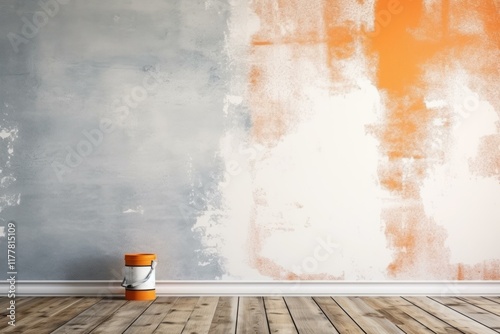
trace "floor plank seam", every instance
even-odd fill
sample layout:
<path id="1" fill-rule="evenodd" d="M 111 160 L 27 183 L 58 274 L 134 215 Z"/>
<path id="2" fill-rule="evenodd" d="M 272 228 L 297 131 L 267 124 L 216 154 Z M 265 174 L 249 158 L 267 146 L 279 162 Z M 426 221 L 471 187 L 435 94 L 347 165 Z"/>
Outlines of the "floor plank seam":
<path id="1" fill-rule="evenodd" d="M 464 334 L 467 334 L 458 328 L 452 325 L 448 322 L 443 319 L 440 318 L 433 314 L 434 313 L 429 312 L 423 308 L 413 303 L 409 300 L 403 297 L 400 298 L 402 298 L 416 307 L 417 307 L 422 310 L 436 319 L 437 319 L 442 322 L 447 324 L 447 325 Z"/>
<path id="2" fill-rule="evenodd" d="M 459 299 L 470 305 L 474 306 L 483 310 L 486 312 L 487 312 L 496 316 L 500 316 L 500 314 L 497 314 L 489 310 L 484 308 L 479 305 L 472 303 L 462 298 L 458 297 L 457 298 Z"/>
<path id="3" fill-rule="evenodd" d="M 127 304 L 129 302 L 127 302 L 123 304 L 115 310 L 105 317 L 94 327 L 90 330 L 85 332 L 90 334 L 101 325 L 107 321 L 109 319 L 119 310 Z"/>
<path id="4" fill-rule="evenodd" d="M 181 331 L 179 332 L 182 333 L 183 333 L 188 323 L 191 318 L 192 314 L 193 316 L 194 308 L 189 315 L 189 316 L 185 323 L 184 324 L 184 325 Z"/>
<path id="5" fill-rule="evenodd" d="M 101 298 L 97 300 L 96 301 L 96 302 L 87 308 L 83 310 L 74 316 L 69 319 L 64 323 L 59 326 L 51 331 L 50 333 L 53 333 L 64 327 L 67 323 L 71 322 L 71 321 L 79 316 L 89 308 L 95 305 L 104 299 Z"/>
<path id="6" fill-rule="evenodd" d="M 156 299 L 147 306 L 149 307 L 147 307 L 136 317 L 134 319 L 122 332 L 122 334 L 126 332 L 129 328 L 133 326 L 133 325 L 146 311 L 147 310 L 155 303 L 157 299 Z"/>
<path id="7" fill-rule="evenodd" d="M 339 306 L 348 317 L 360 328 L 363 333 L 368 334 L 360 325 L 343 307 L 336 301 L 334 297 L 331 297 L 335 303 Z"/>
<path id="8" fill-rule="evenodd" d="M 332 325 L 339 334 L 340 332 L 336 325 L 335 327 L 335 325 L 334 322 L 329 318 L 331 317 L 328 317 L 323 309 L 318 303 L 315 299 L 316 298 L 312 298 L 315 303 L 318 307 L 323 313 L 327 319 Z"/>
<path id="9" fill-rule="evenodd" d="M 57 315 L 59 313 L 76 304 L 82 301 L 84 299 L 82 298 L 78 298 L 78 299 L 74 301 L 74 302 L 67 306 L 63 308 L 58 310 L 55 312 L 50 315 L 52 316 Z"/>
<path id="10" fill-rule="evenodd" d="M 291 319 L 292 319 L 292 321 L 297 332 L 298 333 L 300 334 L 299 330 L 294 318 L 293 317 L 287 302 L 285 301 L 287 300 L 283 297 L 282 298 L 287 309 Z"/>
<path id="11" fill-rule="evenodd" d="M 444 304 L 437 300 L 431 297 L 427 297 L 430 299 L 446 307 L 452 311 L 462 315 L 475 322 L 493 331 L 498 332 L 495 329 L 473 318 L 466 314 L 454 309 L 448 305 Z"/>
<path id="12" fill-rule="evenodd" d="M 261 298 L 264 310 L 264 313 L 266 318 L 266 322 L 269 334 L 270 332 L 271 334 L 271 329 L 270 327 L 268 315 L 265 301 L 264 297 L 259 297 Z"/>
<path id="13" fill-rule="evenodd" d="M 239 314 L 240 302 L 240 298 L 238 295 L 237 300 L 237 304 L 236 302 L 237 306 L 236 314 L 235 325 L 235 333 L 233 334 L 237 334 L 238 322 Z"/>
<path id="14" fill-rule="evenodd" d="M 430 312 L 429 312 L 426 310 L 417 305 L 418 304 L 413 303 L 409 300 L 404 297 L 401 297 L 409 303 L 416 307 L 417 307 L 426 313 L 438 320 L 443 322 L 452 328 L 453 328 L 460 332 L 461 333 L 466 334 L 459 329 L 452 325 L 448 322 L 443 319 L 439 318 Z"/>
<path id="15" fill-rule="evenodd" d="M 499 304 L 500 304 L 500 300 L 497 301 L 497 300 L 492 299 L 488 297 L 483 297 L 485 296 L 481 297 L 496 303 Z"/>
<path id="16" fill-rule="evenodd" d="M 178 297 L 172 302 L 172 306 L 169 310 L 160 321 L 158 324 L 152 332 L 153 333 L 155 333 L 161 325 L 163 321 L 171 311 L 178 299 Z"/>
<path id="17" fill-rule="evenodd" d="M 406 312 L 403 310 L 400 311 L 405 314 L 410 318 L 414 320 L 416 322 L 420 324 L 424 327 L 428 329 L 430 331 L 435 334 L 438 334 L 435 331 L 430 328 L 407 312 Z M 401 295 L 400 297 L 401 299 L 406 300 Z M 443 321 L 440 319 L 439 319 L 439 320 Z"/>
<path id="18" fill-rule="evenodd" d="M 412 319 L 416 322 L 420 324 L 424 327 L 428 329 L 430 331 L 435 334 L 438 334 L 433 330 L 417 319 L 406 312 L 402 310 L 400 311 L 402 312 L 408 316 L 408 317 Z M 439 320 L 443 321 L 440 319 L 439 319 Z"/>

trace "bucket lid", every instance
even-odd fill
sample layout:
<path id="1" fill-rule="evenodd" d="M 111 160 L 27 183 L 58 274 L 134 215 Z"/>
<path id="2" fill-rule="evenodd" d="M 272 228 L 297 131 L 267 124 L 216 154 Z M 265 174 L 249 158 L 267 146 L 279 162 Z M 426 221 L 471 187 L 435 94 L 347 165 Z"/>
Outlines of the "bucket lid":
<path id="1" fill-rule="evenodd" d="M 156 254 L 150 253 L 133 253 L 131 254 L 125 254 L 125 265 L 130 266 L 150 266 L 152 261 L 156 261 L 157 257 L 156 258 Z"/>

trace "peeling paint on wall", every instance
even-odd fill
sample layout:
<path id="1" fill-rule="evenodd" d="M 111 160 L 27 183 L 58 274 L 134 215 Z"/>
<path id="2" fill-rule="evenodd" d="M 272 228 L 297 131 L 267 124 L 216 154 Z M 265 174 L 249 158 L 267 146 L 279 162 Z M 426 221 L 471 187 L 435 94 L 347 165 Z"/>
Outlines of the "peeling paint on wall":
<path id="1" fill-rule="evenodd" d="M 3 118 L 2 123 L 0 126 L 0 187 L 1 191 L 0 198 L 0 213 L 8 207 L 12 206 L 19 205 L 21 201 L 21 194 L 12 191 L 12 186 L 16 180 L 15 173 L 12 163 L 14 155 L 14 146 L 15 142 L 18 137 L 18 129 L 15 124 L 6 120 L 7 112 L 2 113 Z M 6 102 L 3 109 L 7 109 L 9 106 Z M 1 236 L 5 236 L 3 233 Z"/>

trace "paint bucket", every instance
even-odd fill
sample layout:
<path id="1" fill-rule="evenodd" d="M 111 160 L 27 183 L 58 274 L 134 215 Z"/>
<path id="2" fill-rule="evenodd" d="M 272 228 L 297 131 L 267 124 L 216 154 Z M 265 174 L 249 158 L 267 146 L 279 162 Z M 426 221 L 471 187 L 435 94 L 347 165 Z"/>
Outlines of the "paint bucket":
<path id="1" fill-rule="evenodd" d="M 153 300 L 156 298 L 155 285 L 155 268 L 157 263 L 156 258 L 157 260 L 156 254 L 139 253 L 135 254 L 125 254 L 125 276 L 122 282 L 122 286 L 125 287 L 125 298 L 128 300 Z"/>

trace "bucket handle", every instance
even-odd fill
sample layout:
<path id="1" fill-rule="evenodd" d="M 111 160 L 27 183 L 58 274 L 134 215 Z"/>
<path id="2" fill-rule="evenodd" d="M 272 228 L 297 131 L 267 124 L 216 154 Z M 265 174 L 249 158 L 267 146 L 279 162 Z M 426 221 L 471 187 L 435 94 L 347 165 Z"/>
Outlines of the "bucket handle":
<path id="1" fill-rule="evenodd" d="M 147 276 L 142 280 L 132 283 L 130 283 L 126 282 L 126 277 L 124 277 L 123 282 L 122 280 L 121 286 L 127 288 L 134 288 L 146 282 L 151 276 L 157 264 L 157 262 L 153 260 L 151 262 L 151 268 Z"/>

